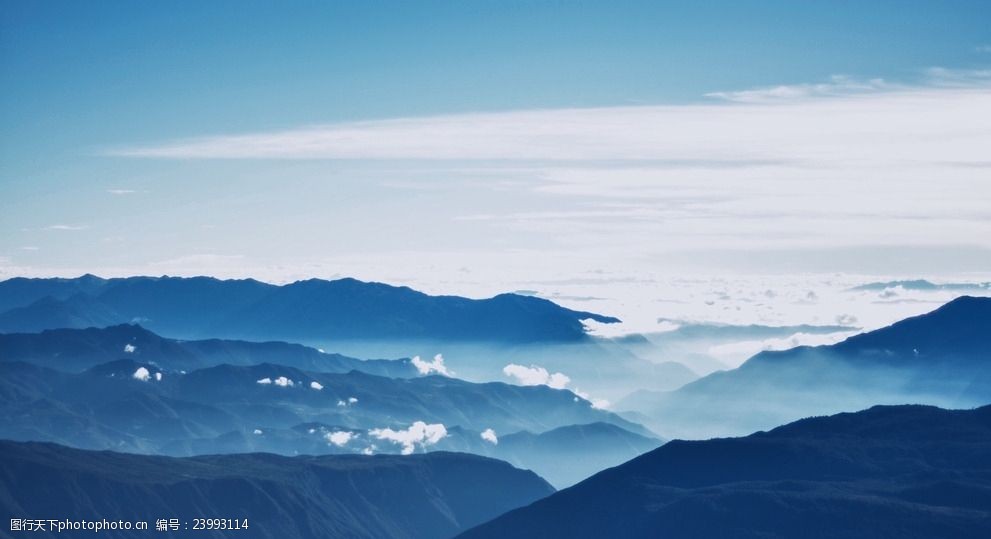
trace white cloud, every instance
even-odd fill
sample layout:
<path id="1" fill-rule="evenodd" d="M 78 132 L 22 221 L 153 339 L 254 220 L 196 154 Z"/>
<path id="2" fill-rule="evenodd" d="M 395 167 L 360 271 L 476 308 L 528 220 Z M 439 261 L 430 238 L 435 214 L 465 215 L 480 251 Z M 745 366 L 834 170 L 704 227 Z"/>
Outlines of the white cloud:
<path id="1" fill-rule="evenodd" d="M 324 435 L 327 442 L 336 446 L 341 447 L 345 446 L 348 443 L 354 438 L 354 433 L 347 431 L 336 431 Z"/>
<path id="2" fill-rule="evenodd" d="M 528 386 L 543 385 L 556 389 L 568 389 L 577 395 L 574 401 L 579 402 L 578 397 L 590 402 L 592 407 L 598 409 L 607 409 L 611 403 L 605 399 L 594 399 L 588 394 L 576 388 L 568 388 L 571 380 L 567 375 L 559 372 L 551 373 L 541 366 L 533 365 L 528 367 L 516 364 L 509 364 L 504 367 L 503 371 L 505 375 L 515 378 L 520 385 Z"/>
<path id="3" fill-rule="evenodd" d="M 40 248 L 36 246 L 22 246 L 20 249 L 24 251 L 36 251 L 40 250 Z"/>
<path id="4" fill-rule="evenodd" d="M 124 346 L 123 352 L 128 353 L 132 353 L 136 351 L 136 347 L 129 343 Z"/>
<path id="5" fill-rule="evenodd" d="M 261 379 L 260 379 L 255 383 L 264 385 L 268 384 L 271 384 L 272 382 L 271 378 L 266 377 Z"/>
<path id="6" fill-rule="evenodd" d="M 372 444 L 362 450 L 362 454 L 365 455 L 373 455 L 377 449 L 376 445 Z"/>
<path id="7" fill-rule="evenodd" d="M 124 195 L 133 194 L 137 192 L 135 190 L 127 189 L 107 189 L 107 193 L 115 195 Z"/>
<path id="8" fill-rule="evenodd" d="M 359 400 L 355 397 L 349 397 L 348 400 L 348 404 L 351 405 L 356 404 L 358 401 Z"/>
<path id="9" fill-rule="evenodd" d="M 132 375 L 132 377 L 138 380 L 147 382 L 150 379 L 151 375 L 148 369 L 142 366 L 137 369 Z"/>
<path id="10" fill-rule="evenodd" d="M 372 429 L 368 431 L 371 436 L 397 444 L 402 445 L 401 453 L 405 455 L 412 454 L 417 446 L 424 447 L 435 444 L 448 435 L 444 424 L 427 424 L 422 421 L 416 421 L 408 429 L 396 431 L 390 428 L 382 428 Z"/>
<path id="11" fill-rule="evenodd" d="M 258 435 L 262 435 L 263 433 L 263 431 L 259 429 L 254 429 L 253 434 Z"/>
<path id="12" fill-rule="evenodd" d="M 76 231 L 83 230 L 87 228 L 86 226 L 69 225 L 61 224 L 51 225 L 45 228 L 48 230 L 71 231 Z"/>
<path id="13" fill-rule="evenodd" d="M 293 381 L 284 376 L 278 376 L 274 381 L 275 385 L 282 387 L 291 387 L 295 385 Z"/>
<path id="14" fill-rule="evenodd" d="M 490 428 L 488 428 L 483 431 L 480 434 L 481 439 L 495 445 L 499 444 L 498 443 L 498 438 L 494 430 Z"/>
<path id="15" fill-rule="evenodd" d="M 604 410 L 609 408 L 611 403 L 606 399 L 596 399 L 592 398 L 589 394 L 576 388 L 572 390 L 580 398 L 590 402 L 592 408 L 597 409 Z"/>
<path id="16" fill-rule="evenodd" d="M 555 389 L 565 389 L 567 385 L 570 381 L 569 377 L 559 372 L 551 374 L 545 368 L 535 365 L 528 367 L 516 364 L 509 364 L 504 367 L 503 371 L 505 375 L 515 378 L 519 384 L 527 386 L 538 385 L 546 385 Z"/>
<path id="17" fill-rule="evenodd" d="M 318 382 L 316 381 L 311 381 L 310 386 L 312 389 L 317 390 L 322 390 L 324 386 Z"/>
<path id="18" fill-rule="evenodd" d="M 840 96 L 858 93 L 883 91 L 896 89 L 898 87 L 879 79 L 860 80 L 842 75 L 833 75 L 828 82 L 820 83 L 808 83 L 789 85 L 781 85 L 747 90 L 709 93 L 705 96 L 731 101 L 745 103 L 763 103 L 781 100 L 790 100 Z"/>
<path id="19" fill-rule="evenodd" d="M 157 372 L 156 371 L 155 376 L 156 381 L 161 381 L 163 377 L 163 375 L 161 372 Z"/>
<path id="20" fill-rule="evenodd" d="M 350 406 L 356 404 L 359 400 L 355 397 L 350 397 L 346 400 L 342 399 L 337 401 L 337 406 L 342 407 Z"/>
<path id="21" fill-rule="evenodd" d="M 883 160 L 893 157 L 972 154 L 978 140 L 987 141 L 986 127 L 980 120 L 990 107 L 988 71 L 957 71 L 937 68 L 928 70 L 923 81 L 914 85 L 894 84 L 878 79 L 861 80 L 837 75 L 824 83 L 801 84 L 710 94 L 733 103 L 518 111 L 370 121 L 311 126 L 277 132 L 208 137 L 112 151 L 113 156 L 193 158 L 479 159 L 490 160 L 669 160 L 674 164 L 720 164 L 732 167 L 757 161 Z M 938 135 L 948 131 L 963 138 L 943 139 Z"/>
<path id="22" fill-rule="evenodd" d="M 707 350 L 710 355 L 729 364 L 737 364 L 762 351 L 786 350 L 800 346 L 813 346 L 835 344 L 856 332 L 836 332 L 823 334 L 796 333 L 784 338 L 772 338 L 761 340 L 742 341 L 712 346 Z"/>
<path id="23" fill-rule="evenodd" d="M 440 354 L 436 354 L 433 359 L 433 361 L 424 361 L 418 356 L 414 356 L 411 361 L 421 375 L 427 375 L 433 372 L 446 376 L 451 376 L 451 375 L 444 363 L 444 357 Z"/>

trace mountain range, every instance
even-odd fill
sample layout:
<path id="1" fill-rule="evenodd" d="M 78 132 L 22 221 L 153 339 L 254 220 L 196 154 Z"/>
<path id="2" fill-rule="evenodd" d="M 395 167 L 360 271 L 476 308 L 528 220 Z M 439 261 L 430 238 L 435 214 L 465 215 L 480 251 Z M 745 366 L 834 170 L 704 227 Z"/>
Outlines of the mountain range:
<path id="1" fill-rule="evenodd" d="M 757 354 L 736 369 L 713 373 L 671 392 L 641 393 L 624 404 L 638 404 L 636 410 L 648 418 L 648 425 L 666 437 L 697 438 L 742 434 L 779 425 L 805 416 L 827 414 L 864 408 L 876 404 L 920 403 L 949 407 L 971 407 L 991 403 L 991 298 L 962 296 L 929 313 L 903 320 L 887 327 L 853 336 L 837 344 L 813 347 L 802 346 L 783 351 L 768 351 Z"/>
<path id="2" fill-rule="evenodd" d="M 135 277 L 103 279 L 89 274 L 73 279 L 37 279 L 15 278 L 0 282 L 0 332 L 35 332 L 47 329 L 100 327 L 136 322 L 157 333 L 179 338 L 224 338 L 258 340 L 316 341 L 383 339 L 405 340 L 420 339 L 514 343 L 539 342 L 572 342 L 587 339 L 582 320 L 588 319 L 603 323 L 619 322 L 616 318 L 567 309 L 537 297 L 507 294 L 479 300 L 453 296 L 432 296 L 410 289 L 346 278 L 331 281 L 312 279 L 279 286 L 254 280 L 223 280 L 207 277 Z"/>
<path id="3" fill-rule="evenodd" d="M 194 370 L 223 364 L 244 366 L 265 363 L 276 363 L 314 372 L 344 373 L 356 370 L 377 375 L 402 378 L 418 376 L 419 372 L 408 358 L 397 360 L 362 360 L 305 346 L 278 341 L 262 342 L 217 339 L 197 340 L 183 340 L 164 338 L 138 325 L 122 324 L 103 328 L 71 329 L 53 329 L 35 333 L 0 334 L 0 361 L 21 361 L 69 372 L 80 372 L 101 364 L 120 359 L 127 359 L 150 364 L 167 371 Z"/>
<path id="4" fill-rule="evenodd" d="M 970 410 L 943 410 L 930 406 L 877 406 L 864 411 L 807 419 L 746 437 L 697 441 L 672 441 L 659 448 L 527 506 L 512 511 L 458 536 L 464 539 L 498 538 L 643 537 L 825 538 L 976 539 L 991 535 L 991 406 Z"/>
<path id="5" fill-rule="evenodd" d="M 189 527 L 182 535 L 217 538 L 228 537 L 287 539 L 339 537 L 368 538 L 444 538 L 510 510 L 528 504 L 553 492 L 553 488 L 532 472 L 520 470 L 500 461 L 472 455 L 441 452 L 404 456 L 350 456 L 286 457 L 268 454 L 218 455 L 182 458 L 78 450 L 54 444 L 0 441 L 0 502 L 11 518 L 147 521 L 152 528 L 148 531 L 101 531 L 98 536 L 114 538 L 146 537 L 155 533 L 155 520 L 176 518 Z M 247 519 L 247 528 L 234 531 L 192 530 L 195 518 Z M 26 532 L 39 537 L 55 537 L 61 534 Z"/>

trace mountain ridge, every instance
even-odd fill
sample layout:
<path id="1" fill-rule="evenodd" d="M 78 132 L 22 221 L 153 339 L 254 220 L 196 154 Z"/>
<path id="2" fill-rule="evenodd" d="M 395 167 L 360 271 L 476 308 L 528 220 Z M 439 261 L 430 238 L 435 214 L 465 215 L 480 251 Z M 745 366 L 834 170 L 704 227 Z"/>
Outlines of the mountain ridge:
<path id="1" fill-rule="evenodd" d="M 0 316 L 0 332 L 30 332 L 61 327 L 106 326 L 137 321 L 157 332 L 183 338 L 214 337 L 257 340 L 358 339 L 380 338 L 397 339 L 437 338 L 469 341 L 526 342 L 573 342 L 588 338 L 581 320 L 590 319 L 606 324 L 620 321 L 614 317 L 567 309 L 543 298 L 504 293 L 487 299 L 472 299 L 455 296 L 432 296 L 407 287 L 347 278 L 334 280 L 308 279 L 278 286 L 254 280 L 222 280 L 210 277 L 134 277 L 103 279 L 89 275 L 73 279 L 11 279 L 0 282 Z"/>
<path id="2" fill-rule="evenodd" d="M 856 538 L 869 537 L 929 538 L 938 537 L 984 538 L 991 530 L 991 411 L 991 406 L 970 410 L 943 410 L 928 405 L 877 406 L 859 412 L 809 418 L 744 437 L 693 441 L 676 440 L 525 507 L 512 511 L 457 537 L 468 539 L 495 537 L 719 537 L 762 538 L 808 537 Z"/>

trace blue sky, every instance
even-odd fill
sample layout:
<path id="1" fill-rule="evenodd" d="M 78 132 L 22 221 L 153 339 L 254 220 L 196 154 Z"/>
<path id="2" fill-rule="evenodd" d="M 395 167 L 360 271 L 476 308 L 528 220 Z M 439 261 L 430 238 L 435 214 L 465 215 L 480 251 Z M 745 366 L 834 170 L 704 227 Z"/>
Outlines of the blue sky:
<path id="1" fill-rule="evenodd" d="M 24 2 L 4 2 L 2 44 L 4 162 L 13 167 L 54 150 L 63 159 L 98 146 L 217 133 L 289 127 L 307 123 L 459 112 L 694 101 L 709 92 L 767 85 L 817 81 L 838 73 L 867 78 L 911 79 L 928 66 L 965 67 L 987 64 L 987 55 L 976 50 L 991 40 L 991 6 L 986 2 L 622 2 L 305 2 L 288 5 L 273 2 Z"/>
<path id="2" fill-rule="evenodd" d="M 585 282 L 590 275 L 689 274 L 834 272 L 942 276 L 978 273 L 991 266 L 988 165 L 991 59 L 991 3 L 985 2 L 329 2 L 7 2 L 0 9 L 0 275 L 169 273 L 255 276 L 272 280 L 350 275 L 474 295 L 541 282 Z"/>

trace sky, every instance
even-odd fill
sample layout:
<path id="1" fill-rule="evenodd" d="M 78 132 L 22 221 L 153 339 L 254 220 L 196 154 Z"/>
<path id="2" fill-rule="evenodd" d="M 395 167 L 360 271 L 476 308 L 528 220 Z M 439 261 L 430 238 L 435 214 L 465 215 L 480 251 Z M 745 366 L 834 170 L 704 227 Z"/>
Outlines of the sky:
<path id="1" fill-rule="evenodd" d="M 33 2 L 10 0 L 0 3 L 0 277 L 145 274 L 251 276 L 278 283 L 310 277 L 349 276 L 477 297 L 518 289 L 650 324 L 658 317 L 687 315 L 669 302 L 726 296 L 727 281 L 740 298 L 764 293 L 771 282 L 779 303 L 760 313 L 739 302 L 690 315 L 705 319 L 804 322 L 849 314 L 842 303 L 816 313 L 796 307 L 813 291 L 820 297 L 875 278 L 927 278 L 943 282 L 991 280 L 991 4 L 985 1 L 685 2 Z M 924 307 L 907 301 L 895 313 L 860 318 L 880 322 Z"/>

